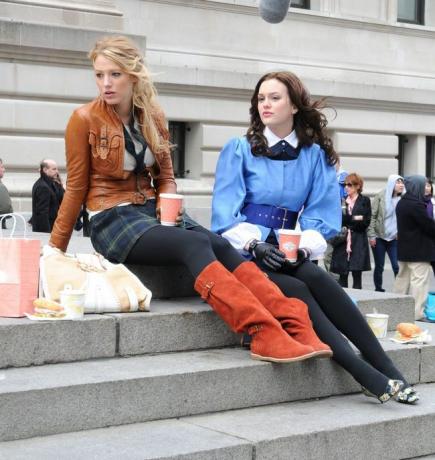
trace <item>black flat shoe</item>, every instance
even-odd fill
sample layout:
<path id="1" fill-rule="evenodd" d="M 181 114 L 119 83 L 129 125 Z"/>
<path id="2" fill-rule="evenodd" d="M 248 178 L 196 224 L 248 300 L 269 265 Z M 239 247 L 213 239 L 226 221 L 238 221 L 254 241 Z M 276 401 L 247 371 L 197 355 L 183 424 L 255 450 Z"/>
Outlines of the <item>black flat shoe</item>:
<path id="1" fill-rule="evenodd" d="M 389 380 L 386 387 L 385 392 L 378 396 L 373 394 L 368 390 L 366 388 L 362 387 L 363 394 L 369 397 L 373 397 L 377 399 L 382 403 L 385 403 L 401 391 L 404 385 L 404 382 L 400 380 Z"/>
<path id="2" fill-rule="evenodd" d="M 409 387 L 399 391 L 394 395 L 394 399 L 398 402 L 400 403 L 413 405 L 417 403 L 418 402 L 420 398 L 418 393 L 413 387 L 409 386 Z"/>

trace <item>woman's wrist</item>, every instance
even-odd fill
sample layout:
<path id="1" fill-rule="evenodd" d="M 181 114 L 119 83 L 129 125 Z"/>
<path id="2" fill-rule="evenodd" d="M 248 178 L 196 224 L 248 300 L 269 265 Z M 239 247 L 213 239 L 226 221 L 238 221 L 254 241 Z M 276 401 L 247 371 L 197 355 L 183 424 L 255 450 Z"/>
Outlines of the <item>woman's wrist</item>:
<path id="1" fill-rule="evenodd" d="M 259 242 L 257 239 L 253 238 L 252 238 L 245 244 L 244 249 L 249 253 L 252 255 L 254 255 L 254 250 L 256 246 L 257 246 Z"/>

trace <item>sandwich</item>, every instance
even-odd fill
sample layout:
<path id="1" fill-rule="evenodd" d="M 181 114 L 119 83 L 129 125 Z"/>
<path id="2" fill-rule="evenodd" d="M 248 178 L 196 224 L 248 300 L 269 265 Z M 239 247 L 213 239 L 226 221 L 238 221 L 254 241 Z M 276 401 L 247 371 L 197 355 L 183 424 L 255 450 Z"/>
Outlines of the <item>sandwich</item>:
<path id="1" fill-rule="evenodd" d="M 34 307 L 34 311 L 33 316 L 40 318 L 49 318 L 60 319 L 65 317 L 66 313 L 63 307 L 58 303 L 54 301 L 48 299 L 42 298 L 37 298 L 33 303 Z"/>

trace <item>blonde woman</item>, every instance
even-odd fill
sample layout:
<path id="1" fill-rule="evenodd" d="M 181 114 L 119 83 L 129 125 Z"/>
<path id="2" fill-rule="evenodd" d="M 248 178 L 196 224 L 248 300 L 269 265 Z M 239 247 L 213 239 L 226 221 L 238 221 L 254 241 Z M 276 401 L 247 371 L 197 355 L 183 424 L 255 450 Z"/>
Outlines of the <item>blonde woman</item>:
<path id="1" fill-rule="evenodd" d="M 247 269 L 245 261 L 226 240 L 210 232 L 196 223 L 186 215 L 180 214 L 176 227 L 161 226 L 159 216 L 159 197 L 162 192 L 176 192 L 167 128 L 164 116 L 156 98 L 156 93 L 141 53 L 127 37 L 107 37 L 97 42 L 90 54 L 99 95 L 96 99 L 74 111 L 66 128 L 67 188 L 50 240 L 51 245 L 64 251 L 67 247 L 73 227 L 82 205 L 86 204 L 90 218 L 90 238 L 96 250 L 112 261 L 148 265 L 186 265 L 195 279 L 195 288 L 235 332 L 250 332 L 253 337 L 251 358 L 275 362 L 290 362 L 316 357 L 328 357 L 332 355 L 330 348 L 319 340 L 312 328 L 306 304 L 296 299 L 288 299 L 259 271 L 255 296 L 231 272 L 243 273 Z"/>

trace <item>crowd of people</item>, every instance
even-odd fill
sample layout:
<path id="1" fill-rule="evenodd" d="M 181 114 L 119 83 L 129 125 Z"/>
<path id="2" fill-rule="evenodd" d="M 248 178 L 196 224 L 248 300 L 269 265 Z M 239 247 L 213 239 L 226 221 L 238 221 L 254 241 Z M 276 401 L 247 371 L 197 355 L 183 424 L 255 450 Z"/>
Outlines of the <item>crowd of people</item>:
<path id="1" fill-rule="evenodd" d="M 125 37 L 105 37 L 97 42 L 90 53 L 98 95 L 93 101 L 74 110 L 66 129 L 67 188 L 63 187 L 55 161 L 47 158 L 40 163 L 40 176 L 33 186 L 31 223 L 34 231 L 51 233 L 50 245 L 64 252 L 86 206 L 89 232 L 93 247 L 112 262 L 148 265 L 185 265 L 195 279 L 195 289 L 235 332 L 248 334 L 251 358 L 280 363 L 330 357 L 351 374 L 367 394 L 383 402 L 393 399 L 401 403 L 414 404 L 420 397 L 386 354 L 353 301 L 342 288 L 348 286 L 348 275 L 352 274 L 352 288 L 362 289 L 362 272 L 370 270 L 370 247 L 375 260 L 374 287 L 382 292 L 385 252 L 389 256 L 396 279 L 395 291 L 410 293 L 416 298 L 416 319 L 420 319 L 432 264 L 435 260 L 435 230 L 432 187 L 423 176 L 403 177 L 391 174 L 385 187 L 372 201 L 363 194 L 364 180 L 358 173 L 342 171 L 333 143 L 326 130 L 327 121 L 323 111 L 323 101 L 313 100 L 301 80 L 291 72 L 270 72 L 261 77 L 252 94 L 247 135 L 229 140 L 223 148 L 218 161 L 213 194 L 211 232 L 198 224 L 182 208 L 175 226 L 161 226 L 160 221 L 160 195 L 165 192 L 176 193 L 176 187 L 170 153 L 171 145 L 164 115 L 143 57 L 135 44 Z M 278 246 L 278 229 L 294 229 L 297 224 L 302 233 L 296 261 L 290 262 Z M 12 211 L 9 195 L 1 180 L 5 169 L 0 159 L 0 213 Z M 329 270 L 339 276 L 338 282 L 315 262 L 322 257 L 328 246 L 330 255 Z M 356 354 L 349 341 L 362 353 Z"/>

